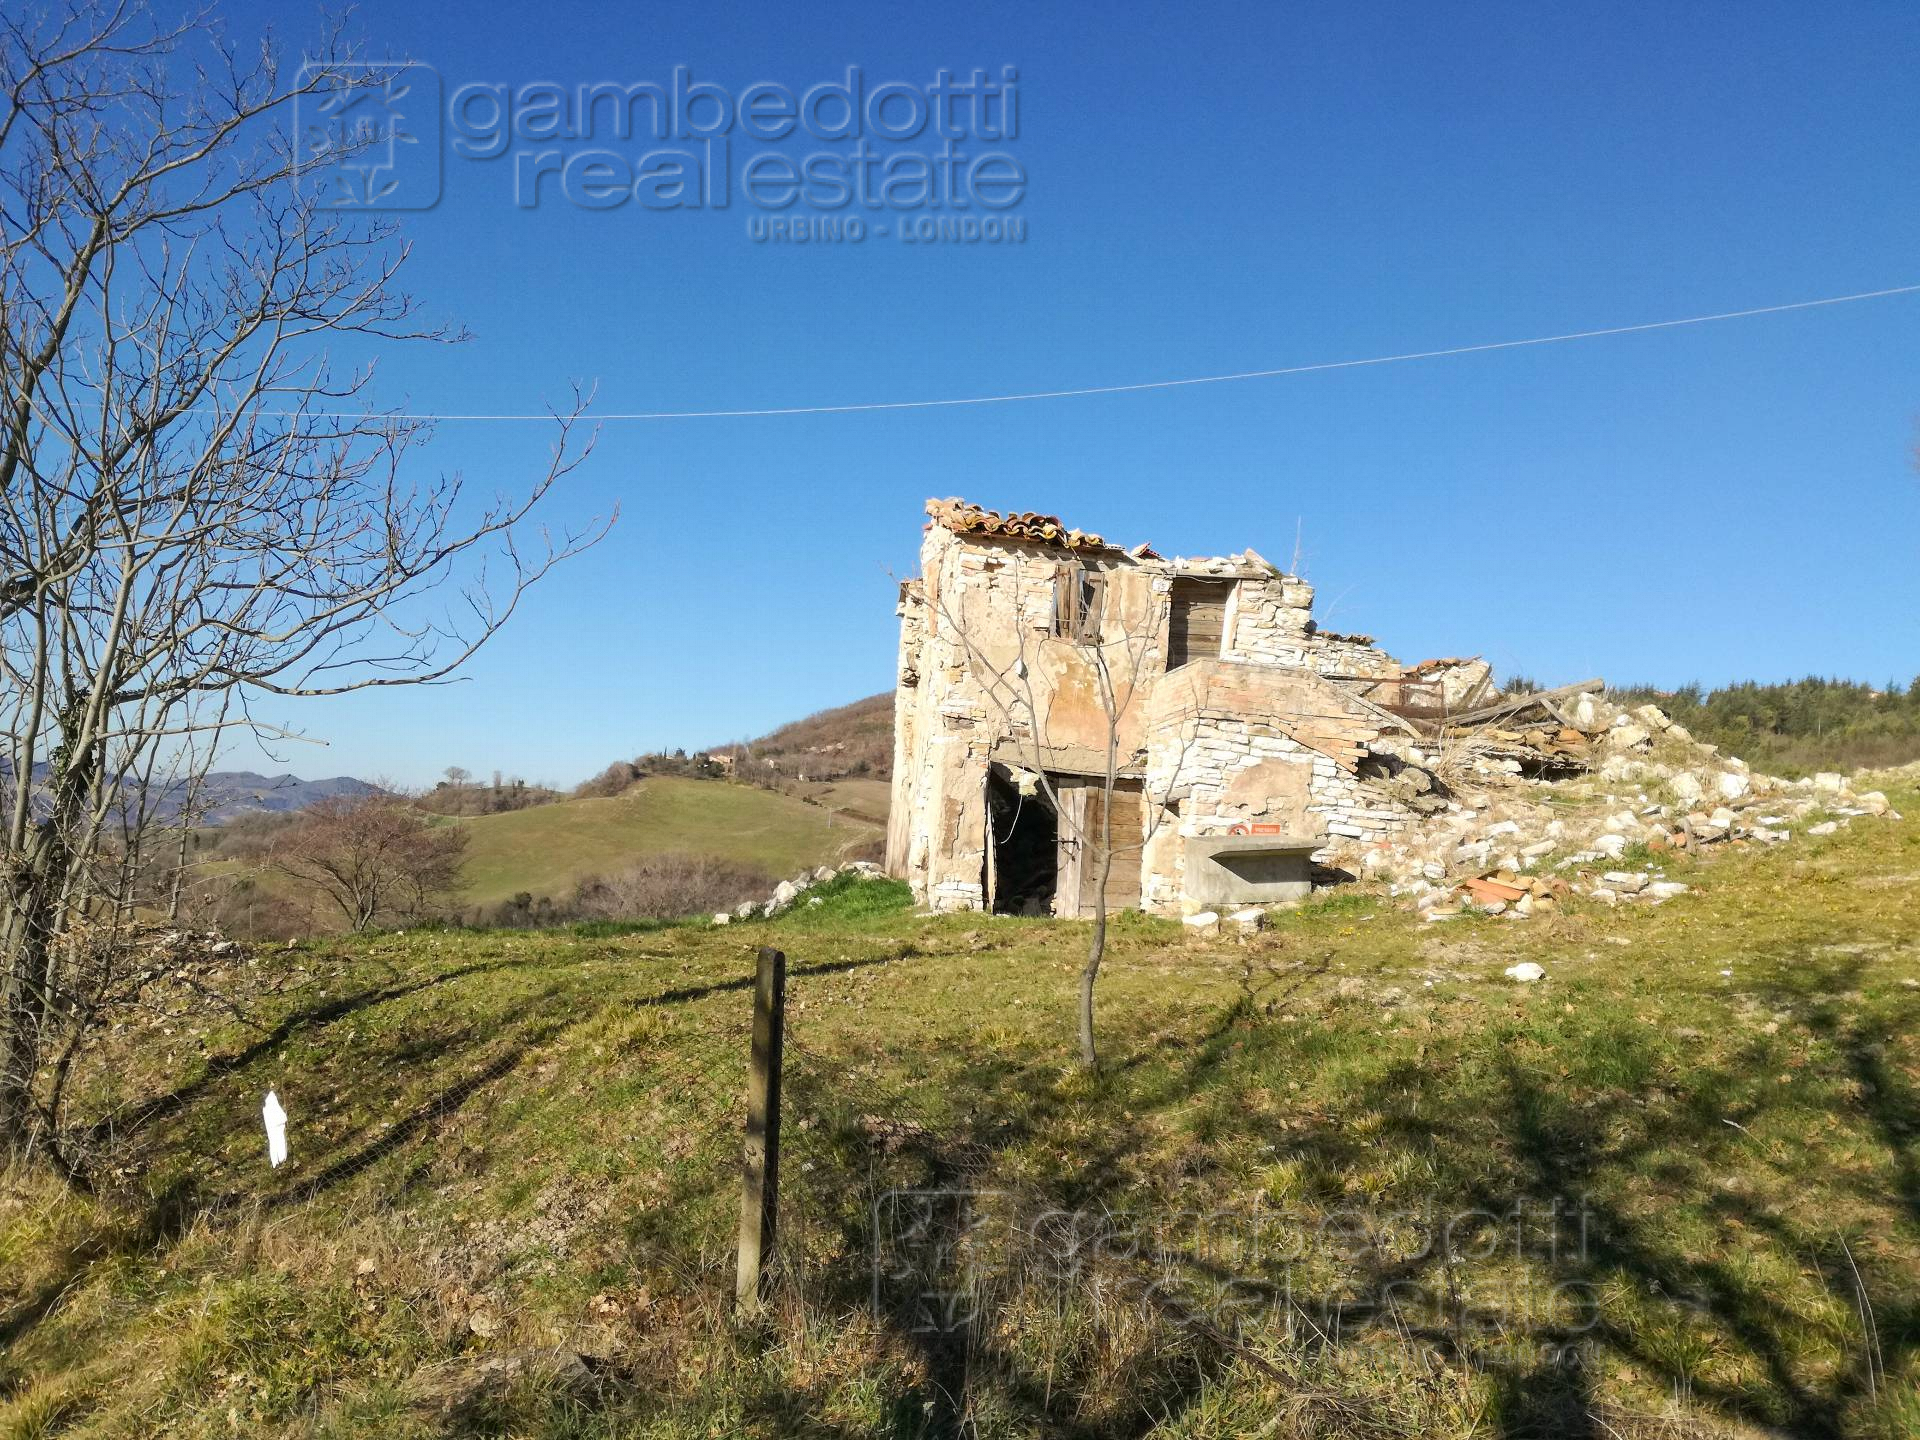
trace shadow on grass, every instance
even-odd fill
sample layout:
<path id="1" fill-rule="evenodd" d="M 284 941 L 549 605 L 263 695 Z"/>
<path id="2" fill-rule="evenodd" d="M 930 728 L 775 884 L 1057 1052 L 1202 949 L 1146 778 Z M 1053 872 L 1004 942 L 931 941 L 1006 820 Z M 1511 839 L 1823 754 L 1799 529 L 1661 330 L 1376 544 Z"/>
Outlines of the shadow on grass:
<path id="1" fill-rule="evenodd" d="M 202 1209 L 184 1189 L 175 1188 L 153 1198 L 132 1225 L 96 1231 L 66 1253 L 55 1274 L 40 1285 L 32 1295 L 22 1297 L 0 1313 L 0 1356 L 46 1318 L 91 1266 L 109 1259 L 129 1259 L 151 1255 L 178 1240 Z"/>
<path id="2" fill-rule="evenodd" d="M 1756 1154 L 1747 1128 L 1782 1098 L 1764 1042 L 1736 1046 L 1720 1062 L 1662 1070 L 1636 1024 L 1603 1021 L 1547 1067 L 1482 1037 L 1472 1074 L 1450 1064 L 1384 1063 L 1351 1090 L 1335 1114 L 1233 1113 L 1237 1144 L 1263 1143 L 1307 1174 L 1338 1178 L 1402 1157 L 1422 1176 L 1429 1243 L 1404 1252 L 1377 1246 L 1342 1255 L 1337 1276 L 1285 1258 L 1182 1244 L 1180 1208 L 1231 1189 L 1201 1166 L 1165 1168 L 1165 1121 L 1267 1084 L 1299 1062 L 1300 1028 L 1271 1024 L 1273 1009 L 1313 977 L 1249 973 L 1241 996 L 1174 1058 L 1134 1054 L 1082 1094 L 1057 1087 L 1058 1057 L 1003 1055 L 969 1058 L 943 1081 L 945 1128 L 907 1097 L 861 1089 L 851 1069 L 811 1055 L 787 1074 L 787 1111 L 808 1125 L 792 1154 L 806 1165 L 783 1201 L 819 1261 L 795 1260 L 788 1281 L 820 1315 L 867 1308 L 921 1379 L 895 1396 L 892 1435 L 942 1437 L 972 1433 L 983 1411 L 1041 1435 L 1138 1436 L 1178 1422 L 1223 1384 L 1313 1388 L 1298 1361 L 1401 1347 L 1405 1379 L 1440 1369 L 1479 1376 L 1484 1427 L 1512 1438 L 1670 1433 L 1671 1418 L 1624 1415 L 1593 1393 L 1596 1366 L 1628 1365 L 1685 1411 L 1800 1437 L 1843 1437 L 1871 1424 L 1887 1374 L 1901 1374 L 1920 1345 L 1920 1317 L 1911 1270 L 1870 1259 L 1820 1212 L 1790 1203 L 1809 1177 Z M 946 1324 L 930 1305 L 982 1287 L 963 1220 L 924 1221 L 915 1235 L 931 1264 L 904 1277 L 906 1293 L 889 1302 L 874 1266 L 891 1244 L 873 1203 L 893 1190 L 993 1192 L 1001 1161 L 1044 1149 L 1094 1113 L 1093 1137 L 1050 1177 L 1022 1181 L 1025 1212 L 1093 1216 L 1128 1243 L 1066 1266 L 1063 1306 L 1121 1294 L 1172 1313 L 1179 1344 L 1121 1374 L 1062 1375 L 1017 1343 L 1016 1296 L 1004 1293 Z M 1906 1242 L 1920 1238 L 1920 1092 L 1888 1063 L 1879 1038 L 1920 1021 L 1920 995 L 1870 1018 L 1783 991 L 1855 1084 L 1806 1119 L 1871 1139 L 1896 1189 L 1835 1176 L 1866 1209 L 1892 1203 Z M 1342 1434 L 1392 1433 L 1409 1422 L 1385 1384 L 1374 1400 L 1330 1393 L 1317 1398 Z M 1510 1261 L 1558 1304 L 1517 1304 L 1483 1287 L 1499 1278 L 1487 1260 Z M 1796 985 L 1829 996 L 1855 990 L 1858 966 L 1802 967 Z M 1371 1206 L 1334 1190 L 1321 1200 L 1371 1225 Z M 1718 1174 L 1768 1166 L 1760 1184 L 1719 1186 Z M 1787 1293 L 1768 1277 L 1768 1262 L 1801 1274 Z M 1847 1317 L 1870 1314 L 1877 1341 L 1847 1330 Z M 1175 1221 L 1142 1245 L 1139 1227 Z"/>
<path id="3" fill-rule="evenodd" d="M 750 969 L 743 975 L 729 979 L 673 988 L 631 1001 L 635 1008 L 651 1008 L 687 1004 L 722 994 L 751 992 L 756 984 L 756 973 Z M 890 965 L 907 960 L 928 957 L 916 945 L 906 944 L 892 953 L 871 957 L 805 965 L 791 965 L 789 971 L 790 982 L 802 980 L 807 977 L 837 974 Z"/>
<path id="4" fill-rule="evenodd" d="M 524 1034 L 514 1040 L 504 1052 L 432 1095 L 395 1122 L 376 1139 L 332 1163 L 300 1184 L 266 1199 L 265 1208 L 278 1209 L 306 1203 L 359 1174 L 416 1140 L 427 1130 L 456 1112 L 483 1089 L 516 1070 L 531 1045 L 556 1033 L 558 1027 L 536 1038 Z"/>
<path id="5" fill-rule="evenodd" d="M 532 967 L 550 968 L 554 961 L 525 959 L 485 962 L 457 967 L 418 979 L 365 987 L 318 1005 L 291 1011 L 242 1049 L 210 1058 L 195 1079 L 91 1123 L 83 1133 L 87 1149 L 133 1139 L 154 1123 L 180 1114 L 224 1078 L 248 1068 L 303 1032 L 320 1029 L 361 1012 L 473 976 Z"/>
<path id="6" fill-rule="evenodd" d="M 1481 1432 L 1514 1438 L 1633 1435 L 1636 1425 L 1595 1396 L 1595 1366 L 1614 1362 L 1710 1417 L 1807 1438 L 1856 1434 L 1886 1376 L 1909 1366 L 1920 1339 L 1913 1275 L 1789 1200 L 1806 1178 L 1751 1137 L 1773 1107 L 1790 1103 L 1765 1040 L 1733 1044 L 1718 1061 L 1665 1068 L 1646 1028 L 1624 1014 L 1573 1017 L 1556 1040 L 1494 1017 L 1450 1052 L 1367 1056 L 1375 1026 L 1358 1016 L 1288 1017 L 1327 968 L 1255 960 L 1244 966 L 1236 996 L 1187 1035 L 1112 1043 L 1116 1062 L 1100 1076 L 1062 1081 L 1059 1055 L 1011 1046 L 942 1057 L 937 1084 L 916 1084 L 867 1054 L 817 1054 L 795 1035 L 787 1064 L 780 1309 L 829 1330 L 863 1314 L 876 1329 L 884 1435 L 942 1440 L 990 1429 L 1090 1440 L 1209 1426 L 1223 1395 L 1283 1396 L 1301 1432 L 1388 1436 L 1419 1428 L 1435 1375 L 1475 1382 Z M 1871 1147 L 1876 1166 L 1819 1180 L 1920 1242 L 1920 1090 L 1886 1055 L 1885 1037 L 1920 1022 L 1920 994 L 1871 1007 L 1836 1001 L 1862 984 L 1861 963 L 1806 960 L 1757 998 L 1793 1010 L 1851 1086 L 1809 1107 L 1805 1128 L 1834 1125 Z M 630 1256 L 724 1305 L 738 1135 L 730 1109 L 683 1149 L 666 1185 L 625 1227 Z M 414 1059 L 470 1067 L 376 1136 L 341 1145 L 322 1170 L 262 1202 L 279 1209 L 313 1200 L 426 1137 L 439 1121 L 486 1097 L 573 1020 L 559 1017 L 490 1036 L 462 1032 Z M 1315 1265 L 1292 1251 L 1218 1244 L 1201 1210 L 1241 1223 L 1228 1198 L 1260 1182 L 1232 1169 L 1249 1152 L 1284 1161 L 1327 1245 L 1326 1216 L 1352 1216 L 1366 1239 Z M 135 1112 L 138 1124 L 177 1112 L 296 1032 L 441 983 L 522 961 L 473 966 L 366 990 L 288 1017 L 266 1037 Z M 745 1421 L 765 1431 L 828 1437 L 872 1431 L 833 1421 L 829 1380 L 775 1379 L 764 1369 L 733 1393 Z M 896 1190 L 973 1195 L 980 1207 L 935 1213 L 913 1238 L 920 1260 L 889 1269 L 898 1238 L 878 1203 Z M 1020 1220 L 1008 1273 L 982 1272 L 971 1245 L 975 1215 L 1003 1202 Z M 1083 1327 L 1069 1364 L 1042 1354 L 1023 1306 L 1038 1293 Z M 1879 1349 L 1847 1344 L 1830 1364 L 1808 1332 L 1861 1309 L 1870 1297 Z M 0 1346 L 29 1331 L 93 1257 L 77 1253 L 68 1273 L 0 1317 Z M 1337 1105 L 1286 1104 L 1287 1083 L 1330 1059 L 1348 1062 Z M 1566 1302 L 1538 1309 L 1504 1303 L 1486 1261 L 1509 1261 Z M 683 1005 L 752 988 L 749 973 L 630 999 L 636 1009 Z M 1381 1243 L 1394 1194 L 1413 1193 L 1425 1208 L 1423 1244 Z M 910 944 L 889 955 L 791 968 L 789 984 L 802 997 L 806 979 L 929 957 Z M 1579 1216 L 1578 1231 L 1502 1230 L 1509 1216 L 1554 1202 Z M 162 1247 L 193 1209 L 179 1196 L 127 1245 Z M 1400 1357 L 1357 1390 L 1325 1378 L 1385 1347 Z M 1371 1201 L 1342 1182 L 1370 1172 L 1396 1177 Z M 1141 1314 L 1160 1338 L 1125 1352 Z M 1783 1292 L 1756 1256 L 1800 1277 Z M 1767 1183 L 1725 1188 L 1715 1177 L 1745 1171 Z M 608 1392 L 606 1420 L 633 1400 Z"/>

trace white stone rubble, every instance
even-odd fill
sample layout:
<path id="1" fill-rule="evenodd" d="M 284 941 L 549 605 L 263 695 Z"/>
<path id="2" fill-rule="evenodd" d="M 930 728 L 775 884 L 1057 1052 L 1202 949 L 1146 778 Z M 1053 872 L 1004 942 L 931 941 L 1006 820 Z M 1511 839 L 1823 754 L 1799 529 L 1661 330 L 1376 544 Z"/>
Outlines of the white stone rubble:
<path id="1" fill-rule="evenodd" d="M 808 889 L 848 874 L 869 878 L 880 878 L 883 874 L 882 867 L 871 861 L 850 861 L 839 866 L 824 865 L 801 873 L 792 880 L 782 881 L 766 901 L 743 901 L 730 912 L 717 912 L 710 922 L 716 926 L 726 925 L 735 920 L 772 917 L 803 901 L 810 906 L 823 903 L 821 897 L 807 895 Z"/>
<path id="2" fill-rule="evenodd" d="M 1783 845 L 1797 833 L 1829 837 L 1864 816 L 1898 818 L 1882 790 L 1854 790 L 1848 777 L 1830 771 L 1794 781 L 1755 773 L 1743 762 L 1698 742 L 1651 704 L 1623 712 L 1599 695 L 1583 694 L 1560 707 L 1591 739 L 1597 762 L 1589 772 L 1556 779 L 1530 779 L 1470 760 L 1463 779 L 1448 775 L 1450 794 L 1444 808 L 1391 835 L 1328 850 L 1323 862 L 1385 883 L 1392 894 L 1410 896 L 1431 921 L 1469 910 L 1517 918 L 1553 909 L 1563 894 L 1584 896 L 1604 904 L 1659 903 L 1686 892 L 1686 885 L 1667 880 L 1661 863 L 1670 856 L 1700 854 L 1722 845 Z M 1525 892 L 1524 899 L 1487 904 L 1462 883 L 1483 878 Z"/>

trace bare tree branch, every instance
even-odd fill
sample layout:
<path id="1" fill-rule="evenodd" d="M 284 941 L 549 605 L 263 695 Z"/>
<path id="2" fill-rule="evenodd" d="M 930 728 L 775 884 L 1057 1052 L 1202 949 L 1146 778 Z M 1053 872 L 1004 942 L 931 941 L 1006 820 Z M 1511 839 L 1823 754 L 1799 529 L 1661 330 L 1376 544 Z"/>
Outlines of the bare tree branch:
<path id="1" fill-rule="evenodd" d="M 0 781 L 0 1142 L 18 1151 L 39 1121 L 54 1127 L 76 1038 L 114 988 L 115 938 L 146 913 L 138 876 L 158 816 L 150 797 L 163 772 L 187 791 L 232 729 L 257 726 L 251 701 L 444 681 L 511 619 L 525 590 L 605 534 L 612 517 L 548 531 L 533 512 L 592 450 L 581 389 L 555 410 L 553 442 L 537 473 L 488 500 L 470 493 L 462 476 L 418 476 L 427 427 L 371 405 L 369 364 L 339 369 L 330 345 L 365 357 L 390 341 L 455 342 L 461 332 L 425 321 L 398 282 L 409 252 L 387 219 L 330 210 L 301 188 L 291 103 L 324 88 L 376 83 L 340 27 L 329 28 L 295 74 L 285 74 L 271 46 L 247 59 L 208 15 L 161 21 L 138 0 L 81 0 L 71 8 L 0 15 L 0 709 L 7 723 Z M 38 1090 L 56 1053 L 60 1084 Z"/>

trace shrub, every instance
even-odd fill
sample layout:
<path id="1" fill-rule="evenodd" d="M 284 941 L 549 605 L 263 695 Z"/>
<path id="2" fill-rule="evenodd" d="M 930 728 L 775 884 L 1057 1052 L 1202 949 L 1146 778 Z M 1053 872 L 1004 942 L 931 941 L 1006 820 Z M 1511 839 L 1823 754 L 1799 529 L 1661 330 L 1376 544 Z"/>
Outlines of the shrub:
<path id="1" fill-rule="evenodd" d="M 324 911 L 337 911 L 352 931 L 361 931 L 375 924 L 425 916 L 457 886 L 468 835 L 460 827 L 432 822 L 396 797 L 379 791 L 367 796 L 327 799 L 308 809 L 274 841 L 269 864 L 305 887 Z"/>
<path id="2" fill-rule="evenodd" d="M 554 908 L 565 921 L 623 921 L 676 918 L 733 908 L 744 900 L 765 898 L 775 886 L 777 880 L 759 867 L 709 856 L 674 852 L 648 857 L 608 875 L 590 878 L 580 883 L 570 901 Z"/>
<path id="3" fill-rule="evenodd" d="M 640 777 L 641 772 L 636 764 L 625 761 L 619 761 L 610 765 L 597 775 L 575 787 L 572 793 L 575 798 L 612 798 L 622 793 Z"/>
<path id="4" fill-rule="evenodd" d="M 469 782 L 456 768 L 449 778 L 438 783 L 430 790 L 414 797 L 413 802 L 420 810 L 439 815 L 468 817 L 512 812 L 552 803 L 563 798 L 559 791 L 548 786 L 529 783 L 517 777 L 502 778 L 497 772 L 491 784 Z"/>

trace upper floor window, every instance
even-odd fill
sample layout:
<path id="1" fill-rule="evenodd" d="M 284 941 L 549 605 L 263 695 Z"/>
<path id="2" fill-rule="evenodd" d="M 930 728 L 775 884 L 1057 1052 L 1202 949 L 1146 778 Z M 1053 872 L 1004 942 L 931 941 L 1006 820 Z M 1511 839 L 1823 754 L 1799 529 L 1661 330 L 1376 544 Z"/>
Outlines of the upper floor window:
<path id="1" fill-rule="evenodd" d="M 1096 644 L 1100 642 L 1105 578 L 1099 569 L 1078 563 L 1062 565 L 1056 573 L 1054 634 L 1081 644 Z"/>
<path id="2" fill-rule="evenodd" d="M 1173 580 L 1166 668 L 1172 670 L 1197 659 L 1216 658 L 1222 653 L 1227 605 L 1234 582 L 1183 578 Z"/>

